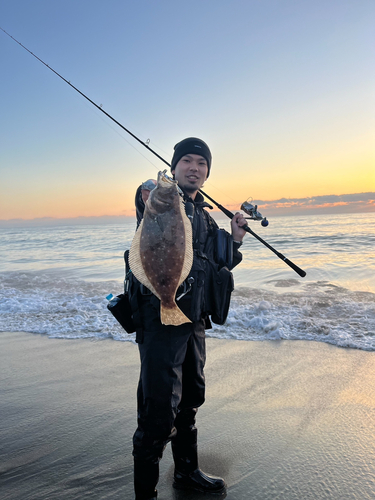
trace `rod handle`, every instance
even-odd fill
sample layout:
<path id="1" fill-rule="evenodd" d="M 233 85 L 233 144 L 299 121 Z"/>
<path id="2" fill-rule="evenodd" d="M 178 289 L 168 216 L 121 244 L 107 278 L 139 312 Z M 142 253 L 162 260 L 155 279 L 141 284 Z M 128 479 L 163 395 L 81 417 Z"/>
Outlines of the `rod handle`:
<path id="1" fill-rule="evenodd" d="M 288 259 L 286 257 L 282 256 L 282 260 L 296 272 L 299 276 L 304 277 L 306 276 L 306 272 L 300 268 L 295 264 Z"/>

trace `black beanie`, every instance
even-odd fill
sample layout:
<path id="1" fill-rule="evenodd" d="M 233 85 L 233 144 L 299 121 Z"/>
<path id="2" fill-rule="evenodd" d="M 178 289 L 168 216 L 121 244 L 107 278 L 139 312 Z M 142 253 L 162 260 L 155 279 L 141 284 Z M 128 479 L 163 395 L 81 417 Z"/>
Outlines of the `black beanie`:
<path id="1" fill-rule="evenodd" d="M 200 155 L 205 158 L 207 162 L 208 170 L 207 177 L 209 176 L 210 172 L 212 157 L 210 150 L 207 144 L 203 141 L 197 138 L 191 137 L 183 140 L 175 145 L 174 149 L 174 153 L 171 164 L 171 170 L 174 170 L 177 164 L 182 157 L 188 154 L 196 154 Z"/>

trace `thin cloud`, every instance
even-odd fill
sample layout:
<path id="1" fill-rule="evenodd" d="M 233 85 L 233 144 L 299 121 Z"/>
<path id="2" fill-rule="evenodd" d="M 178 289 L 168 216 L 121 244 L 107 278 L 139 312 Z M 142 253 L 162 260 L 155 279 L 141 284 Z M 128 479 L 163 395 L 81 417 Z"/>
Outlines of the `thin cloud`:
<path id="1" fill-rule="evenodd" d="M 304 198 L 281 198 L 277 200 L 254 200 L 252 203 L 258 205 L 258 209 L 263 216 L 288 215 L 306 215 L 323 214 L 358 213 L 375 212 L 375 192 L 369 192 L 365 193 L 361 193 L 338 195 L 328 195 Z M 38 218 L 26 220 L 22 219 L 0 220 L 0 227 L 13 227 L 36 226 L 87 224 L 97 224 L 120 223 L 126 220 L 134 220 L 134 209 L 117 216 L 101 216 L 66 218 L 61 219 L 49 217 Z M 233 211 L 238 211 L 240 205 L 228 204 L 227 208 Z"/>
<path id="2" fill-rule="evenodd" d="M 368 212 L 375 211 L 375 192 L 368 192 L 366 193 L 361 193 L 337 195 L 327 195 L 303 198 L 290 198 L 292 199 L 283 198 L 276 200 L 254 200 L 260 210 L 268 211 L 271 214 L 285 215 L 293 213 L 296 214 L 335 213 L 345 213 Z"/>

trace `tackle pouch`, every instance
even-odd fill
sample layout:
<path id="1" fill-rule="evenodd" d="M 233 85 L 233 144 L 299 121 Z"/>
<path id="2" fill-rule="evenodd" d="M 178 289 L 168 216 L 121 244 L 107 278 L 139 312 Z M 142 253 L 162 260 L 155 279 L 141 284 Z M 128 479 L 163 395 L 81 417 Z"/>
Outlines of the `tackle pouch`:
<path id="1" fill-rule="evenodd" d="M 223 267 L 219 270 L 215 269 L 211 264 L 211 275 L 210 298 L 209 298 L 211 321 L 216 324 L 223 325 L 226 321 L 230 305 L 231 295 L 234 289 L 234 282 L 233 275 L 227 267 Z"/>
<path id="2" fill-rule="evenodd" d="M 112 314 L 115 318 L 125 330 L 128 334 L 135 332 L 136 329 L 134 323 L 132 315 L 132 311 L 131 307 L 128 293 L 124 293 L 117 296 L 113 298 L 108 302 L 107 307 Z"/>
<path id="3" fill-rule="evenodd" d="M 233 238 L 228 232 L 223 229 L 217 228 L 215 238 L 215 261 L 219 264 L 219 268 L 225 267 L 232 268 L 233 264 Z"/>
<path id="4" fill-rule="evenodd" d="M 107 308 L 115 318 L 125 330 L 129 334 L 136 331 L 135 321 L 134 323 L 132 308 L 130 302 L 129 290 L 131 270 L 130 269 L 128 260 L 129 258 L 129 249 L 124 252 L 125 268 L 124 293 L 117 296 L 111 299 L 107 304 Z"/>

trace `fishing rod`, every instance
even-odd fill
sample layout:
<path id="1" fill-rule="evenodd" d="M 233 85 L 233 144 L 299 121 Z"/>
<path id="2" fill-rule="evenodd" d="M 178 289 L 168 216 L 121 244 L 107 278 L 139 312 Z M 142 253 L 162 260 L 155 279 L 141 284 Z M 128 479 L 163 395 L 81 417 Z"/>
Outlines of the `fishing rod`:
<path id="1" fill-rule="evenodd" d="M 60 74 L 42 60 L 21 43 L 8 33 L 0 26 L 0 30 L 2 31 L 13 40 L 34 57 L 54 73 L 66 83 L 75 90 L 92 104 L 115 123 L 130 135 L 167 165 L 170 166 L 170 164 L 144 142 L 126 128 L 119 122 L 92 100 L 77 88 L 73 85 Z"/>
<path id="2" fill-rule="evenodd" d="M 164 159 L 156 152 L 119 122 L 82 92 L 61 75 L 32 52 L 20 42 L 2 28 L 1 26 L 0 29 L 9 37 L 54 73 L 104 114 L 147 149 L 168 166 L 171 167 L 171 164 Z M 257 239 L 274 253 L 297 273 L 302 277 L 306 276 L 306 272 L 301 269 L 275 249 L 250 229 L 251 228 L 247 225 L 242 228 Z M 208 198 L 211 201 L 229 218 L 233 220 L 234 214 L 214 200 L 200 189 L 201 194 Z M 250 218 L 254 219 L 252 211 Z M 242 208 L 246 207 L 245 202 L 242 207 Z M 255 220 L 259 220 L 256 217 Z M 255 211 L 256 213 L 256 206 Z"/>
<path id="3" fill-rule="evenodd" d="M 304 277 L 306 276 L 306 272 L 300 268 L 275 249 L 258 235 L 254 232 L 251 229 L 247 224 L 246 226 L 242 226 L 243 229 L 257 239 L 274 253 L 297 273 L 299 276 Z M 218 203 L 211 197 L 201 190 L 198 190 L 212 202 L 226 215 L 231 219 L 233 219 L 234 215 L 233 213 Z"/>

